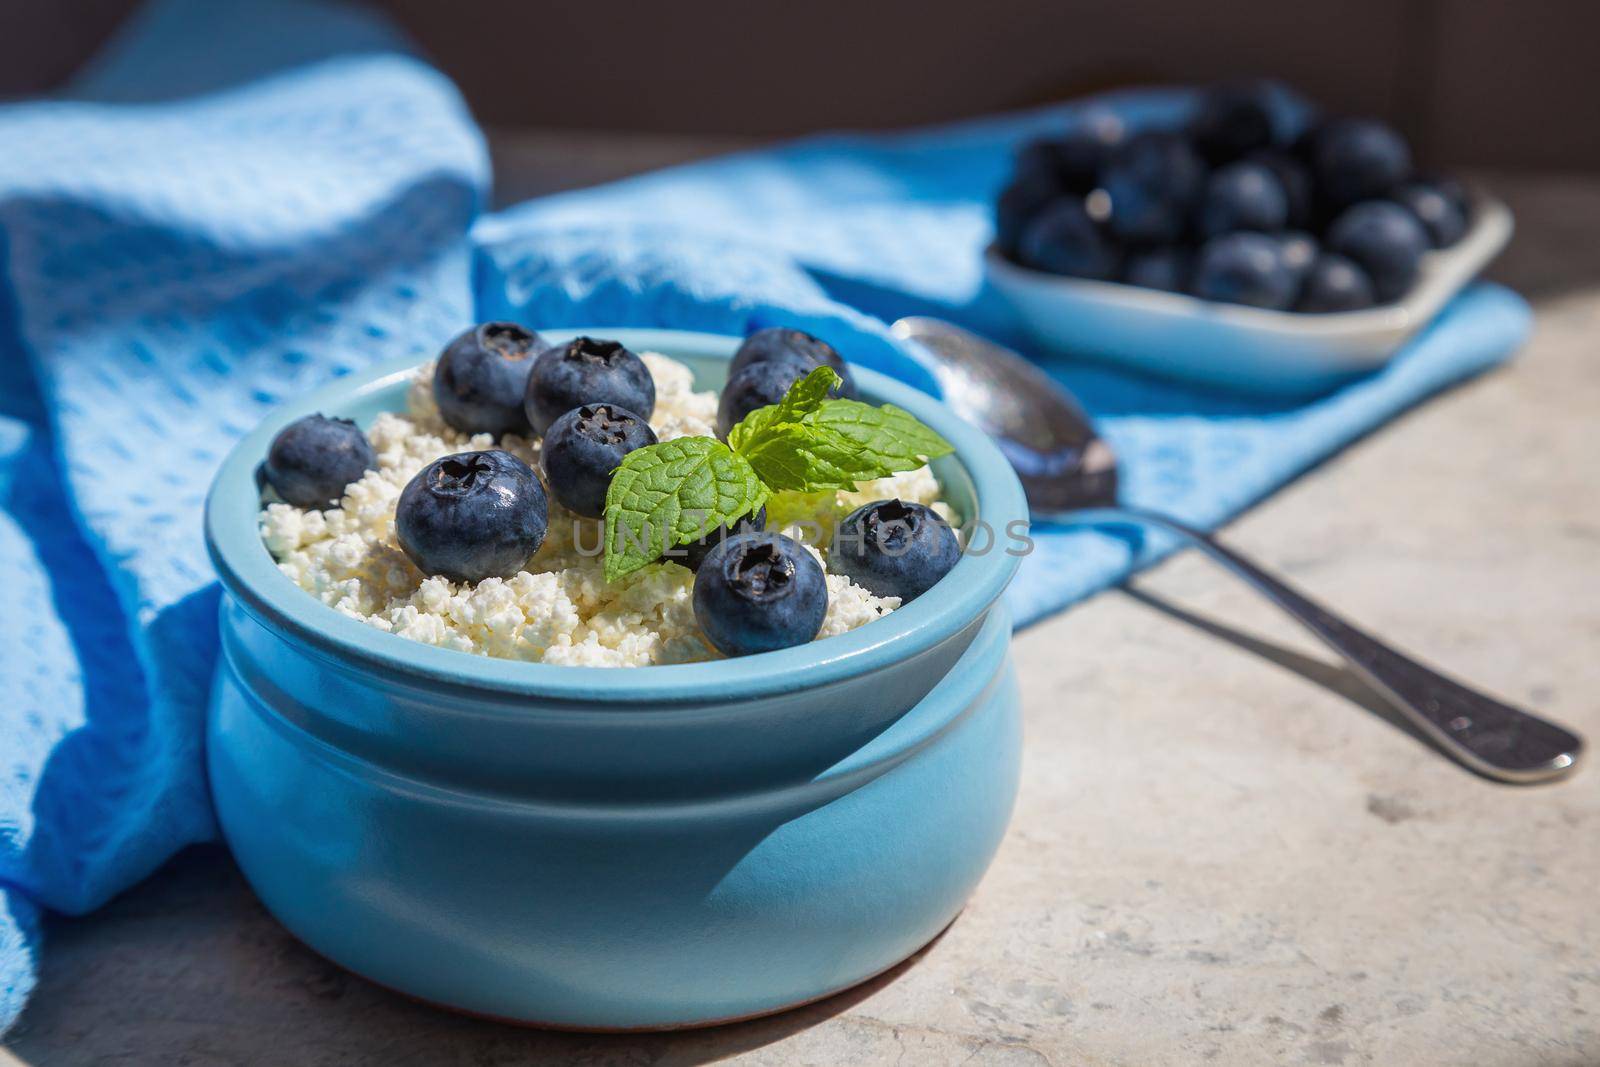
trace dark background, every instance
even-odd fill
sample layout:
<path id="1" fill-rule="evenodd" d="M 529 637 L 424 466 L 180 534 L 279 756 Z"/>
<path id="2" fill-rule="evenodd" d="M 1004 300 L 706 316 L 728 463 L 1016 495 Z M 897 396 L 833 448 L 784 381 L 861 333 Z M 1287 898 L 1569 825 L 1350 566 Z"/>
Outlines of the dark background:
<path id="1" fill-rule="evenodd" d="M 379 0 L 465 91 L 480 119 L 495 130 L 552 129 L 775 136 L 833 127 L 884 127 L 958 117 L 1061 99 L 1115 85 L 1261 75 L 1282 76 L 1333 110 L 1386 116 L 1411 136 L 1423 160 L 1439 165 L 1586 170 L 1600 169 L 1600 4 L 1584 0 L 1360 0 L 1350 3 L 1237 0 L 1104 3 L 1036 0 L 861 0 L 640 2 L 636 0 Z M 0 96 L 34 95 L 60 83 L 106 38 L 137 0 L 0 0 Z"/>

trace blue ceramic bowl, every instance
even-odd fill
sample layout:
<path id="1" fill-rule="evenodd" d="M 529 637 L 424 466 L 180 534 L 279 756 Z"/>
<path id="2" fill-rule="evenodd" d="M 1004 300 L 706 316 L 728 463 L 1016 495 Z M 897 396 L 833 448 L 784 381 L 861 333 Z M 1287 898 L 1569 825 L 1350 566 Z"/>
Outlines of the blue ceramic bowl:
<path id="1" fill-rule="evenodd" d="M 403 410 L 409 362 L 340 381 L 280 411 L 239 444 L 220 469 L 207 504 L 206 538 L 222 584 L 222 656 L 207 725 L 210 780 L 222 828 L 244 873 L 272 914 L 313 949 L 369 979 L 447 1007 L 524 1022 L 585 1029 L 660 1028 L 704 1024 L 779 1010 L 851 986 L 905 959 L 952 921 L 986 869 L 1005 829 L 1017 787 L 1020 746 L 1018 692 L 1009 656 L 1010 620 L 999 599 L 1019 561 L 1002 550 L 968 555 L 930 592 L 880 622 L 809 645 L 735 660 L 632 669 L 566 667 L 488 659 L 415 643 L 346 618 L 307 595 L 278 571 L 258 536 L 255 468 L 281 426 L 314 410 L 368 422 L 381 410 Z M 929 398 L 881 375 L 856 371 L 864 396 L 908 408 L 956 446 L 935 468 L 951 503 L 1000 531 L 1028 514 L 1016 477 L 989 441 Z M 702 387 L 720 386 L 736 338 L 661 331 L 601 330 L 639 351 L 656 350 L 691 364 Z"/>

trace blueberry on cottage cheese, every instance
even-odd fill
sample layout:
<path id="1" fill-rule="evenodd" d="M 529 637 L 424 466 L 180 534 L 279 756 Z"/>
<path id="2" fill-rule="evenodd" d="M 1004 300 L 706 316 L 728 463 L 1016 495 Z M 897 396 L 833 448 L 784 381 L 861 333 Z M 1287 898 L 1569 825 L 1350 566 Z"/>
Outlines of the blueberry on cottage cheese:
<path id="1" fill-rule="evenodd" d="M 894 499 L 873 502 L 859 507 L 840 523 L 830 555 L 831 568 L 879 597 L 900 597 L 902 604 L 911 602 L 938 582 L 958 561 L 961 549 L 953 532 L 937 513 L 923 505 Z"/>
<path id="2" fill-rule="evenodd" d="M 1213 238 L 1201 248 L 1192 282 L 1192 294 L 1208 300 L 1240 304 L 1276 310 L 1286 310 L 1296 298 L 1298 279 L 1284 260 L 1283 247 L 1277 236 L 1250 232 L 1238 232 Z"/>
<path id="3" fill-rule="evenodd" d="M 446 423 L 465 434 L 488 433 L 497 437 L 507 433 L 527 434 L 529 424 L 523 407 L 527 380 L 537 355 L 546 346 L 537 334 L 511 322 L 487 322 L 463 332 L 446 347 L 436 365 L 432 389 L 440 413 Z"/>
<path id="4" fill-rule="evenodd" d="M 1197 218 L 1197 229 L 1204 238 L 1241 230 L 1274 232 L 1283 228 L 1288 221 L 1288 200 L 1283 186 L 1274 172 L 1262 164 L 1239 160 L 1213 172 L 1207 179 Z"/>
<path id="5" fill-rule="evenodd" d="M 1378 200 L 1356 204 L 1342 213 L 1329 228 L 1326 243 L 1330 249 L 1347 257 L 1362 267 L 1371 279 L 1375 296 L 1380 303 L 1398 299 L 1410 289 L 1418 274 L 1421 258 L 1428 247 L 1428 236 L 1422 225 L 1410 211 L 1396 203 Z"/>
<path id="6" fill-rule="evenodd" d="M 750 363 L 729 378 L 719 399 L 716 425 L 718 436 L 726 440 L 733 427 L 752 411 L 779 402 L 792 384 L 808 375 L 815 367 L 799 356 L 785 355 Z"/>
<path id="7" fill-rule="evenodd" d="M 352 420 L 329 418 L 319 413 L 296 420 L 278 433 L 271 442 L 262 471 L 266 481 L 287 502 L 301 508 L 329 508 L 337 505 L 347 485 L 360 479 L 365 472 L 377 466 L 376 455 L 369 441 Z"/>
<path id="8" fill-rule="evenodd" d="M 597 518 L 604 514 L 606 497 L 614 472 L 629 452 L 657 443 L 657 436 L 646 421 L 632 412 L 615 405 L 597 404 L 578 407 L 558 418 L 546 432 L 541 450 L 541 461 L 549 491 L 559 503 L 577 514 Z"/>
<path id="9" fill-rule="evenodd" d="M 528 377 L 525 396 L 525 414 L 534 433 L 543 436 L 557 419 L 575 408 L 588 404 L 613 404 L 634 413 L 647 421 L 653 413 L 656 397 L 655 385 L 648 369 L 638 356 L 617 341 L 578 337 L 565 344 L 548 348 L 538 356 Z"/>
<path id="10" fill-rule="evenodd" d="M 836 394 L 853 400 L 857 394 L 846 363 L 832 346 L 810 334 L 796 329 L 774 327 L 759 330 L 747 336 L 730 362 L 728 374 L 730 378 L 751 364 L 781 358 L 798 358 L 812 369 L 827 365 L 839 375 L 843 382 Z"/>
<path id="11" fill-rule="evenodd" d="M 1327 123 L 1314 134 L 1311 151 L 1311 162 L 1321 192 L 1336 206 L 1386 195 L 1408 177 L 1413 167 L 1410 152 L 1404 139 L 1388 125 L 1375 119 L 1338 119 Z"/>
<path id="12" fill-rule="evenodd" d="M 766 509 L 763 505 L 755 512 L 736 519 L 731 528 L 726 524 L 722 524 L 697 540 L 677 547 L 669 552 L 667 558 L 683 565 L 694 571 L 698 571 L 709 553 L 727 539 L 741 534 L 760 533 L 766 529 L 767 515 Z"/>
<path id="13" fill-rule="evenodd" d="M 828 595 L 825 573 L 814 557 L 800 543 L 779 534 L 759 533 L 734 536 L 709 551 L 695 577 L 693 595 L 694 613 L 707 640 L 725 655 L 738 656 L 790 647 L 812 641 L 820 630 L 827 613 Z"/>
<path id="14" fill-rule="evenodd" d="M 1375 301 L 1371 281 L 1361 268 L 1345 257 L 1333 252 L 1320 252 L 1314 260 L 1303 282 L 1300 297 L 1294 310 L 1310 313 L 1326 313 L 1358 310 L 1372 306 Z"/>
<path id="15" fill-rule="evenodd" d="M 474 582 L 491 577 L 507 578 L 515 575 L 542 544 L 547 528 L 547 503 L 543 489 L 531 468 L 508 452 L 491 450 L 455 454 L 435 460 L 412 478 L 401 493 L 395 511 L 395 531 L 401 548 L 421 572 L 461 582 Z"/>

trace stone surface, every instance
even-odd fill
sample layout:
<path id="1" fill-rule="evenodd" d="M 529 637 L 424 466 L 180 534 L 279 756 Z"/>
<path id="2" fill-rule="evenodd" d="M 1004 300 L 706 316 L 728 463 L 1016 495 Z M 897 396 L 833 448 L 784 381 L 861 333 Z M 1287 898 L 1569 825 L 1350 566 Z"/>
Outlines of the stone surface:
<path id="1" fill-rule="evenodd" d="M 303 949 L 263 913 L 220 848 L 196 848 L 92 918 L 51 922 L 41 987 L 8 1047 L 24 1063 L 475 1065 L 544 1062 L 687 1064 L 729 1058 L 748 1064 L 1446 1064 L 1575 1066 L 1600 1062 L 1600 774 L 1592 765 L 1559 786 L 1504 788 L 1462 771 L 1375 712 L 1375 699 L 1270 608 L 1202 559 L 1185 556 L 1017 637 L 1029 735 L 1021 802 L 997 862 L 964 914 L 922 957 L 857 991 L 784 1016 L 705 1032 L 613 1037 L 549 1034 L 473 1021 L 417 1005 L 346 974 Z M 1482 685 L 1600 737 L 1600 419 L 1600 182 L 1506 176 L 1493 182 L 1517 210 L 1521 235 L 1496 272 L 1536 301 L 1538 332 L 1519 360 L 1404 417 L 1327 463 L 1232 526 L 1226 538 L 1378 632 Z"/>

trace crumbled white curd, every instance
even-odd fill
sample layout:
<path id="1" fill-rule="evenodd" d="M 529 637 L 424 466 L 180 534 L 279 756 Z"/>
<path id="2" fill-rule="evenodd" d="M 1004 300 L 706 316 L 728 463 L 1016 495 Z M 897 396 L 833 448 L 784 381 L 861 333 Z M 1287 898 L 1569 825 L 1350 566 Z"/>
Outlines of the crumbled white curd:
<path id="1" fill-rule="evenodd" d="M 465 435 L 443 423 L 432 396 L 432 364 L 420 366 L 408 395 L 407 413 L 381 413 L 367 431 L 379 466 L 348 486 L 339 507 L 327 511 L 305 510 L 282 503 L 268 503 L 261 516 L 262 539 L 286 576 L 327 605 L 384 631 L 432 645 L 496 657 L 581 666 L 640 666 L 712 659 L 719 655 L 703 640 L 692 607 L 693 572 L 676 563 L 656 563 L 612 583 L 604 581 L 600 522 L 575 516 L 550 499 L 548 533 L 541 548 L 515 577 L 460 584 L 421 573 L 398 546 L 393 525 L 398 495 L 413 476 L 434 459 L 457 452 L 501 447 L 538 469 L 538 443 L 513 436 Z M 807 544 L 826 543 L 836 520 L 861 503 L 894 497 L 929 505 L 953 520 L 927 467 L 861 485 L 858 492 L 775 499 L 769 507 L 769 528 L 800 535 Z M 660 440 L 715 433 L 716 393 L 695 391 L 689 367 L 659 354 L 643 353 L 658 392 L 651 424 Z M 840 575 L 827 574 L 829 607 L 818 638 L 839 635 L 882 617 L 899 606 L 898 597 L 879 598 Z"/>

